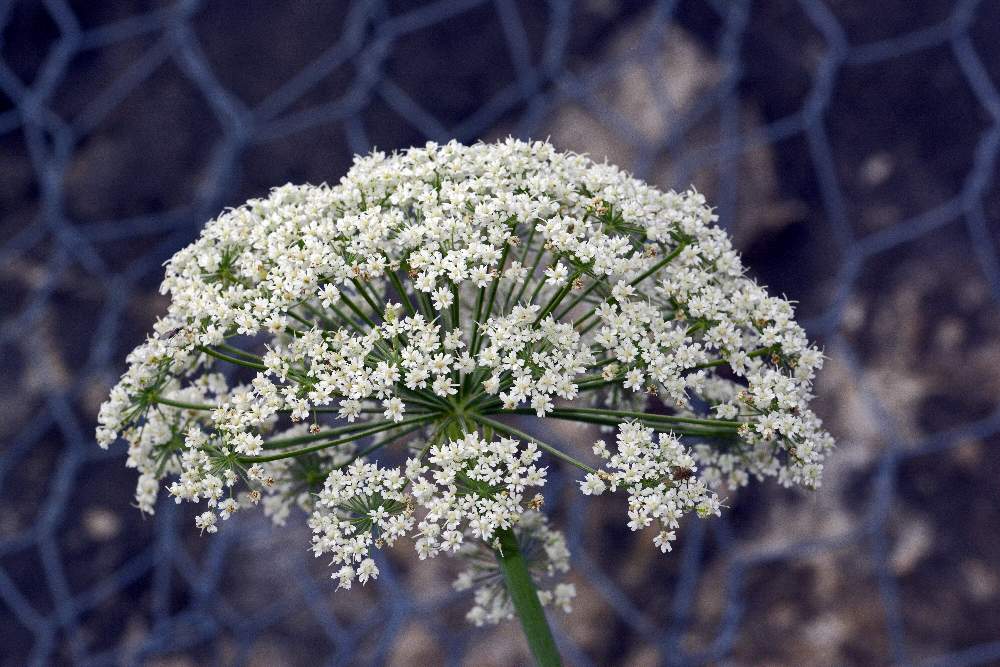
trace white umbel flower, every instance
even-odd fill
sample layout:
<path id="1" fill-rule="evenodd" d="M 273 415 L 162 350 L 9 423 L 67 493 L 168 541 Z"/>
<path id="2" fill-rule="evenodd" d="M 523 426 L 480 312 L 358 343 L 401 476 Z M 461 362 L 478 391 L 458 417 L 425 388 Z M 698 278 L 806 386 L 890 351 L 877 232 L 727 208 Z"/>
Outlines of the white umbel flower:
<path id="1" fill-rule="evenodd" d="M 580 491 L 588 496 L 618 491 L 628 496 L 627 526 L 650 531 L 656 548 L 670 550 L 681 516 L 718 514 L 717 490 L 772 476 L 783 485 L 816 486 L 832 441 L 808 406 L 821 355 L 794 320 L 793 306 L 748 279 L 736 253 L 700 193 L 661 192 L 614 167 L 537 142 L 510 140 L 494 144 L 430 144 L 401 153 L 361 156 L 336 186 L 284 186 L 208 222 L 199 238 L 168 261 L 161 291 L 171 299 L 168 311 L 127 359 L 128 367 L 100 410 L 97 443 L 105 448 L 121 437 L 128 445 L 126 465 L 138 469 L 137 505 L 151 514 L 161 485 L 175 501 L 205 503 L 195 525 L 209 534 L 237 510 L 259 506 L 279 524 L 297 507 L 309 512 L 315 554 L 330 557 L 340 588 L 378 577 L 373 551 L 410 537 L 421 557 L 494 548 L 498 536 L 549 530 L 537 513 L 548 465 L 560 461 L 582 468 Z M 617 431 L 613 444 L 555 446 L 520 431 L 513 418 L 575 421 Z M 482 587 L 469 618 L 478 624 L 506 616 L 507 604 Z M 543 600 L 568 609 L 573 587 L 563 583 L 544 590 Z M 407 461 L 401 468 L 372 459 L 381 449 Z M 664 407 L 648 413 L 651 395 Z"/>

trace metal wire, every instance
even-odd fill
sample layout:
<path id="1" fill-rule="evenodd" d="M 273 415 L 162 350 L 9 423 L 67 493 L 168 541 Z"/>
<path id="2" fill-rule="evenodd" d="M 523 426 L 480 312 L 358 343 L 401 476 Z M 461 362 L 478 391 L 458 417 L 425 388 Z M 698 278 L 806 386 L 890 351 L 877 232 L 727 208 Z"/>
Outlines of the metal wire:
<path id="1" fill-rule="evenodd" d="M 474 141 L 518 108 L 517 135 L 532 136 L 548 111 L 568 101 L 584 105 L 631 146 L 646 143 L 636 130 L 593 98 L 595 86 L 622 65 L 608 61 L 581 74 L 567 55 L 575 4 L 550 0 L 548 33 L 529 37 L 513 0 L 442 0 L 392 14 L 383 3 L 353 2 L 331 46 L 258 103 L 249 106 L 225 87 L 206 56 L 191 23 L 203 4 L 192 0 L 86 29 L 65 0 L 46 0 L 44 7 L 59 33 L 29 86 L 5 62 L 0 62 L 0 91 L 11 103 L 0 115 L 0 135 L 22 134 L 39 190 L 37 216 L 2 243 L 0 263 L 8 264 L 45 247 L 47 277 L 34 286 L 26 301 L 0 324 L 0 345 L 28 336 L 54 297 L 55 285 L 71 270 L 82 270 L 100 285 L 106 297 L 99 312 L 83 313 L 97 334 L 77 378 L 121 369 L 117 343 L 130 299 L 232 194 L 241 156 L 251 146 L 321 126 L 340 125 L 352 151 L 369 150 L 366 120 L 373 100 L 391 109 L 429 139 Z M 887 446 L 876 464 L 873 495 L 863 519 L 838 539 L 802 543 L 755 554 L 736 549 L 726 520 L 694 525 L 685 532 L 669 618 L 651 617 L 597 566 L 582 546 L 584 507 L 571 500 L 566 527 L 576 570 L 599 592 L 632 634 L 662 648 L 672 664 L 700 664 L 724 659 L 731 650 L 748 613 L 743 579 L 750 568 L 856 544 L 872 556 L 894 663 L 909 664 L 912 659 L 897 581 L 887 564 L 888 524 L 901 463 L 950 448 L 970 437 L 986 437 L 1000 431 L 1000 413 L 909 443 L 875 389 L 866 385 L 856 350 L 836 329 L 866 261 L 957 221 L 964 226 L 995 302 L 1000 303 L 1000 259 L 986 222 L 983 201 L 996 174 L 1000 139 L 1000 96 L 970 36 L 979 2 L 959 1 L 941 23 L 881 41 L 855 46 L 834 14 L 819 0 L 801 0 L 800 7 L 826 44 L 807 95 L 798 111 L 749 131 L 738 122 L 741 45 L 753 7 L 742 1 L 709 3 L 721 20 L 718 55 L 724 76 L 691 113 L 693 117 L 719 111 L 721 134 L 717 144 L 689 151 L 677 170 L 680 182 L 704 164 L 719 168 L 722 222 L 733 219 L 739 156 L 754 148 L 797 136 L 805 140 L 819 184 L 825 220 L 839 256 L 836 297 L 827 310 L 807 323 L 810 334 L 825 339 L 828 354 L 846 363 L 876 415 Z M 40 664 L 61 659 L 85 664 L 134 663 L 156 655 L 176 653 L 226 634 L 235 643 L 233 661 L 245 661 L 258 634 L 295 614 L 306 615 L 328 642 L 328 652 L 312 655 L 337 665 L 359 659 L 361 648 L 374 663 L 385 660 L 409 619 L 429 618 L 456 599 L 450 592 L 426 601 L 407 594 L 392 563 L 383 558 L 375 603 L 361 618 L 346 624 L 329 606 L 330 581 L 315 576 L 301 550 L 267 555 L 284 575 L 271 600 L 247 615 L 225 600 L 226 573 L 235 550 L 251 548 L 269 529 L 251 521 L 206 540 L 205 552 L 195 559 L 183 536 L 193 531 L 172 504 L 163 503 L 153 521 L 150 540 L 83 591 L 70 584 L 61 534 L 75 521 L 74 493 L 83 485 L 99 483 L 85 473 L 89 465 L 120 454 L 95 448 L 90 417 L 81 410 L 82 380 L 46 393 L 44 409 L 3 446 L 0 463 L 0 498 L 30 450 L 55 439 L 61 443 L 32 526 L 0 537 L 0 557 L 32 551 L 37 567 L 28 578 L 0 566 L 0 619 L 31 634 L 30 653 L 14 661 Z M 824 121 L 844 69 L 866 67 L 937 46 L 949 48 L 973 94 L 992 121 L 982 132 L 960 193 L 909 220 L 861 237 L 851 228 Z M 66 210 L 65 176 L 79 148 L 109 114 L 168 61 L 202 94 L 202 102 L 223 130 L 190 206 L 81 226 Z M 402 38 L 486 4 L 495 9 L 516 77 L 462 121 L 449 125 L 385 75 L 384 64 Z M 54 110 L 53 96 L 79 56 L 142 37 L 148 45 L 141 57 L 67 121 Z M 734 554 L 727 562 L 724 612 L 709 651 L 692 655 L 682 645 L 702 571 L 700 554 L 710 537 Z M 115 600 L 131 600 L 137 585 L 146 591 L 138 598 L 151 623 L 139 642 L 95 652 L 81 627 Z M 352 65 L 353 79 L 339 98 L 309 105 L 299 104 L 325 76 L 345 64 Z M 934 658 L 934 665 L 972 665 L 1000 661 L 1000 640 Z M 436 637 L 454 663 L 461 661 L 477 633 L 457 633 L 434 621 Z M 110 263 L 104 245 L 149 237 L 157 239 L 122 269 Z M 641 177 L 657 153 L 685 142 L 683 121 L 642 153 L 636 170 Z M 658 2 L 643 40 L 655 40 L 675 18 L 676 2 Z M 575 665 L 593 660 L 563 635 L 559 643 Z M 640 43 L 634 52 L 652 69 L 655 51 Z M 0 2 L 0 29 L 7 25 L 15 4 Z M 28 589 L 43 587 L 51 604 L 35 602 Z M 188 591 L 181 607 L 172 599 L 178 586 Z"/>

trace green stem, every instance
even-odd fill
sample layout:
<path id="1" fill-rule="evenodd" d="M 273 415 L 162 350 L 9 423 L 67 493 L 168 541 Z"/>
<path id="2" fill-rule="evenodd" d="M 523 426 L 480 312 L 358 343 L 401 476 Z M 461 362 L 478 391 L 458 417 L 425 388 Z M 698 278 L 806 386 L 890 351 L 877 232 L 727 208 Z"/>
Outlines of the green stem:
<path id="1" fill-rule="evenodd" d="M 558 290 L 548 303 L 539 313 L 535 320 L 534 325 L 536 326 L 557 307 L 573 287 L 573 283 L 579 276 L 579 272 L 574 272 L 569 278 L 566 284 Z"/>
<path id="2" fill-rule="evenodd" d="M 718 419 L 704 419 L 642 412 L 599 409 L 573 408 L 556 408 L 547 414 L 547 416 L 572 418 L 577 417 L 595 417 L 605 419 L 632 419 L 656 422 L 688 424 L 712 428 L 730 428 L 734 430 L 741 426 L 744 422 Z M 483 411 L 487 414 L 505 414 L 534 415 L 535 411 L 529 408 L 516 408 L 511 410 L 502 409 L 493 411 Z"/>
<path id="3" fill-rule="evenodd" d="M 209 404 L 203 404 L 184 402 L 166 398 L 158 395 L 151 397 L 151 402 L 176 408 L 189 410 L 202 411 L 208 411 L 215 410 L 220 406 Z"/>
<path id="4" fill-rule="evenodd" d="M 242 357 L 251 361 L 260 362 L 261 360 L 261 356 L 248 352 L 237 347 L 232 346 L 225 343 L 220 343 L 217 347 L 223 351 L 238 357 Z"/>
<path id="5" fill-rule="evenodd" d="M 506 267 L 506 262 L 510 249 L 509 243 L 505 243 L 499 264 L 497 275 L 490 286 L 490 292 L 487 305 L 485 311 L 485 315 L 478 317 L 476 321 L 472 323 L 474 334 L 472 343 L 470 346 L 470 353 L 474 358 L 478 353 L 482 340 L 482 335 L 480 329 L 480 325 L 489 319 L 492 315 L 497 292 L 501 281 L 503 280 L 503 273 Z"/>
<path id="6" fill-rule="evenodd" d="M 431 420 L 434 416 L 422 416 L 391 423 L 380 423 L 366 430 L 350 434 L 345 437 L 292 451 L 288 451 L 266 456 L 243 456 L 237 457 L 239 462 L 244 464 L 263 463 L 288 458 L 292 458 L 319 451 L 332 447 L 350 443 L 386 430 L 400 428 L 410 425 L 414 425 L 410 430 L 416 430 L 423 423 Z"/>
<path id="7" fill-rule="evenodd" d="M 528 442 L 534 443 L 537 447 L 562 460 L 580 469 L 590 473 L 596 474 L 598 471 L 560 450 L 526 433 L 508 425 L 491 419 L 480 414 L 481 415 L 473 415 L 473 419 L 482 425 L 491 427 L 500 432 L 505 433 L 509 436 Z"/>
<path id="8" fill-rule="evenodd" d="M 629 283 L 632 287 L 636 286 L 647 278 L 663 268 L 679 255 L 688 244 L 682 241 L 674 250 L 665 256 L 659 261 L 638 277 Z"/>
<path id="9" fill-rule="evenodd" d="M 329 317 L 323 312 L 307 302 L 302 304 L 302 307 L 306 309 L 310 314 L 317 318 L 325 330 L 332 331 L 340 328 L 340 325 L 335 321 Z"/>
<path id="10" fill-rule="evenodd" d="M 735 429 L 727 428 L 715 428 L 699 427 L 639 418 L 637 420 L 644 426 L 652 429 L 657 432 L 669 432 L 679 435 L 712 438 L 731 438 L 739 432 Z M 546 415 L 547 418 L 610 426 L 616 426 L 622 423 L 627 418 L 611 417 L 603 417 L 573 414 L 557 413 L 553 412 Z"/>
<path id="11" fill-rule="evenodd" d="M 264 442 L 263 446 L 266 450 L 310 443 L 322 440 L 335 438 L 349 434 L 363 432 L 384 425 L 391 425 L 395 427 L 398 423 L 385 420 L 378 420 L 351 424 L 306 435 L 291 437 L 274 438 Z"/>
<path id="12" fill-rule="evenodd" d="M 396 272 L 390 269 L 387 272 L 392 283 L 399 295 L 402 303 L 407 311 L 408 315 L 412 316 L 417 313 L 409 296 L 401 282 Z"/>
<path id="13" fill-rule="evenodd" d="M 568 314 L 575 307 L 592 293 L 596 289 L 602 284 L 606 282 L 606 278 L 598 275 L 594 280 L 589 287 L 588 287 L 564 308 L 556 317 L 557 320 L 560 320 Z"/>
<path id="14" fill-rule="evenodd" d="M 372 328 L 378 328 L 375 323 L 353 300 L 349 298 L 346 292 L 341 292 L 341 300 L 365 323 Z"/>
<path id="15" fill-rule="evenodd" d="M 730 360 L 726 359 L 718 359 L 692 366 L 690 370 L 710 368 L 728 364 Z M 765 355 L 774 352 L 776 346 L 769 346 L 765 347 L 759 348 L 747 353 L 747 357 L 756 357 Z"/>
<path id="16" fill-rule="evenodd" d="M 539 245 L 533 264 L 530 269 L 513 300 L 512 306 L 518 304 L 531 280 L 535 279 L 535 275 L 538 267 L 546 252 L 544 248 L 544 243 Z M 526 259 L 534 233 L 537 228 L 533 227 L 523 257 Z M 513 285 L 511 290 L 508 294 L 503 309 L 506 310 L 510 297 L 513 292 Z"/>
<path id="17" fill-rule="evenodd" d="M 558 666 L 562 664 L 557 648 L 525 559 L 519 547 L 517 539 L 512 529 L 508 528 L 496 531 L 498 543 L 496 557 L 503 574 L 514 608 L 526 637 L 528 645 L 537 664 L 541 667 Z"/>
<path id="18" fill-rule="evenodd" d="M 358 292 L 368 304 L 372 310 L 374 315 L 377 317 L 382 313 L 380 306 L 377 301 L 377 299 L 373 299 L 369 293 L 368 289 L 356 278 L 352 278 L 352 282 Z"/>
<path id="19" fill-rule="evenodd" d="M 206 354 L 215 358 L 232 364 L 249 368 L 256 370 L 263 371 L 268 369 L 262 364 L 240 359 L 224 354 L 206 346 L 196 346 L 198 350 Z"/>

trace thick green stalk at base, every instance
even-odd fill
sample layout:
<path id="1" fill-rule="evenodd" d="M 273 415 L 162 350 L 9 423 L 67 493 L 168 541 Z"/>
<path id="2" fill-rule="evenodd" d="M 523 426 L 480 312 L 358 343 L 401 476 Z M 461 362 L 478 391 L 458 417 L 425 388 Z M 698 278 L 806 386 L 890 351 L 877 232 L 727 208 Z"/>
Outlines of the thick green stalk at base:
<path id="1" fill-rule="evenodd" d="M 501 569 L 517 616 L 520 622 L 535 661 L 541 667 L 561 666 L 561 659 L 525 560 L 513 530 L 509 528 L 497 531 L 499 546 L 496 556 Z"/>

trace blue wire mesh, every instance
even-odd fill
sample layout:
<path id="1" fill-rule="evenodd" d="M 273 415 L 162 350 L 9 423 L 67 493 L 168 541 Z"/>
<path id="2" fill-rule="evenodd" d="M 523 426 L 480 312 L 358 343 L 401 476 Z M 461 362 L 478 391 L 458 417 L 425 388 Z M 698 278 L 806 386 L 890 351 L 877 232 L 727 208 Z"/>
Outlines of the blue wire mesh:
<path id="1" fill-rule="evenodd" d="M 334 30 L 317 19 L 328 48 L 300 58 L 298 71 L 264 73 L 260 69 L 298 41 L 317 42 L 265 22 L 248 35 L 236 60 L 220 64 L 209 48 L 229 33 L 212 4 L 189 0 L 136 13 L 113 2 L 96 25 L 81 25 L 82 11 L 61 0 L 40 3 L 0 2 L 0 132 L 10 184 L 24 206 L 6 209 L 0 257 L 7 285 L 0 339 L 10 377 L 41 374 L 41 390 L 8 396 L 0 468 L 0 494 L 6 507 L 0 544 L 0 607 L 4 663 L 134 663 L 165 655 L 207 656 L 217 661 L 385 662 L 411 622 L 421 620 L 449 663 L 467 661 L 484 631 L 454 632 L 461 595 L 416 593 L 398 563 L 382 558 L 383 576 L 359 608 L 338 609 L 327 574 L 303 550 L 308 538 L 301 528 L 275 529 L 249 517 L 199 542 L 185 509 L 164 502 L 153 519 L 140 523 L 124 506 L 133 482 L 115 450 L 102 453 L 92 442 L 95 405 L 162 304 L 151 296 L 165 258 L 193 239 L 202 221 L 272 184 L 253 180 L 276 160 L 290 179 L 337 179 L 351 153 L 455 137 L 466 142 L 505 131 L 529 138 L 546 129 L 547 116 L 566 103 L 581 106 L 635 153 L 635 173 L 647 177 L 663 154 L 676 155 L 674 184 L 684 187 L 702 168 L 712 171 L 723 225 L 740 218 L 741 157 L 759 148 L 797 141 L 802 166 L 814 175 L 816 200 L 807 229 L 826 244 L 820 252 L 829 298 L 801 298 L 810 334 L 821 340 L 875 416 L 882 448 L 872 462 L 861 511 L 839 536 L 747 551 L 736 517 L 688 525 L 664 579 L 662 607 L 650 608 L 600 560 L 607 533 L 593 534 L 592 511 L 558 476 L 548 494 L 557 504 L 573 553 L 577 581 L 595 589 L 623 638 L 658 649 L 656 662 L 697 665 L 731 658 L 759 604 L 753 573 L 762 566 L 791 570 L 802 559 L 854 549 L 866 563 L 857 577 L 872 577 L 878 598 L 886 662 L 967 665 L 1000 662 L 1000 632 L 942 654 L 916 649 L 898 579 L 889 564 L 901 471 L 908 461 L 941 456 L 971 439 L 987 439 L 1000 431 L 1000 410 L 912 438 L 865 371 L 865 349 L 840 327 L 852 298 L 884 256 L 944 231 L 964 237 L 993 307 L 1000 302 L 1000 262 L 989 218 L 1000 136 L 1000 95 L 973 34 L 984 29 L 988 47 L 1000 37 L 1000 18 L 981 2 L 927 3 L 929 18 L 916 11 L 920 3 L 889 5 L 860 20 L 836 13 L 820 0 L 757 5 L 745 1 L 608 6 L 600 11 L 561 0 L 520 5 L 511 0 L 447 0 L 396 7 L 386 2 L 355 2 L 337 9 Z M 854 100 L 840 89 L 853 74 L 928 53 L 954 60 L 965 95 L 954 104 L 975 108 L 975 127 L 946 128 L 938 146 L 973 135 L 974 151 L 957 176 L 960 191 L 877 231 L 861 232 L 836 159 L 848 140 L 831 140 L 830 118 L 849 114 Z M 671 121 L 652 142 L 595 93 L 626 64 L 660 77 L 658 51 L 673 24 L 700 34 L 722 74 L 683 114 L 664 102 L 660 112 Z M 749 126 L 741 109 L 754 88 L 747 78 L 761 49 L 772 54 L 794 102 Z M 148 114 L 157 155 L 174 141 L 194 143 L 150 166 L 141 146 L 129 146 L 130 163 L 109 170 L 99 147 L 114 140 L 122 117 Z M 165 192 L 127 192 L 141 203 L 132 209 L 91 204 L 114 194 L 131 171 L 164 167 Z M 638 40 L 624 57 L 588 63 L 586 50 L 625 20 L 642 22 Z M 683 639 L 696 621 L 705 580 L 722 586 L 707 642 L 694 649 Z M 406 80 L 407 62 L 434 59 L 453 86 L 422 91 Z M 74 341 L 63 374 L 47 365 L 39 334 L 53 319 L 58 338 Z M 590 664 L 626 653 L 597 654 L 558 628 L 560 646 L 573 664 Z M 880 19 L 913 9 L 916 24 L 905 34 L 876 35 Z M 794 48 L 807 32 L 820 37 L 803 85 Z M 503 76 L 484 80 L 466 60 L 501 60 Z M 442 43 L 438 30 L 457 21 L 472 31 L 465 42 Z M 186 114 L 191 136 L 178 138 L 154 124 Z M 81 526 L 115 538 L 90 548 L 76 538 Z M 118 49 L 129 65 L 109 74 L 99 58 Z M 719 135 L 708 141 L 692 138 L 699 123 L 712 117 Z M 173 88 L 147 88 L 169 68 Z M 82 104 L 65 101 L 62 90 L 76 85 Z M 252 82 L 271 76 L 274 85 L 259 95 Z M 85 286 L 81 295 L 67 296 L 66 283 Z M 272 630 L 278 639 L 270 649 L 259 641 Z M 90 501 L 113 512 L 84 513 Z M 762 35 L 755 17 L 770 18 Z M 856 40 L 852 30 L 877 36 Z"/>

